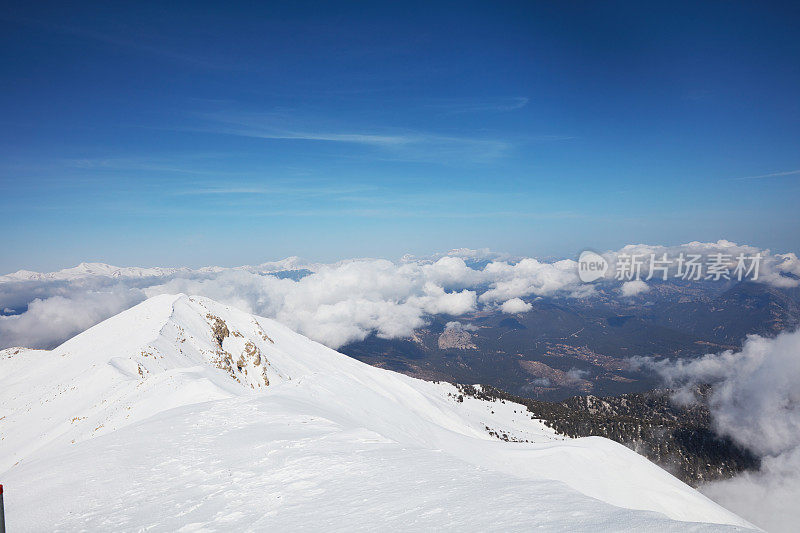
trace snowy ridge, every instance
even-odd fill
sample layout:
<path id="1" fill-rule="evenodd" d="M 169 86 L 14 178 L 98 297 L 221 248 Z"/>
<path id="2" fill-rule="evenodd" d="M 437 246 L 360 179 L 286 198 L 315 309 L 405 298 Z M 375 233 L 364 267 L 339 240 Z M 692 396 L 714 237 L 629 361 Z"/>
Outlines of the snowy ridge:
<path id="1" fill-rule="evenodd" d="M 156 267 L 152 268 L 132 267 L 118 267 L 102 263 L 83 262 L 76 266 L 51 273 L 43 273 L 26 270 L 21 270 L 0 277 L 0 282 L 25 281 L 66 280 L 71 280 L 95 276 L 115 278 L 136 278 L 168 275 L 183 271 L 188 272 L 186 268 L 168 268 Z"/>
<path id="2" fill-rule="evenodd" d="M 471 530 L 529 528 L 534 524 L 552 529 L 603 529 L 718 530 L 725 524 L 748 528 L 748 524 L 625 447 L 601 438 L 565 440 L 515 404 L 459 398 L 453 385 L 426 382 L 366 365 L 310 340 L 269 319 L 253 316 L 205 298 L 162 294 L 97 325 L 51 351 L 14 349 L 0 350 L 0 480 L 6 487 L 6 512 L 10 530 L 73 529 L 175 530 L 193 523 L 196 529 L 258 529 L 278 525 L 287 530 L 324 522 L 334 529 L 375 528 L 391 524 L 403 529 L 466 527 Z"/>
<path id="3" fill-rule="evenodd" d="M 98 262 L 83 262 L 76 266 L 53 272 L 45 273 L 26 270 L 19 270 L 15 272 L 0 276 L 0 283 L 26 281 L 69 281 L 92 277 L 119 278 L 140 278 L 168 276 L 180 273 L 186 274 L 195 273 L 203 274 L 218 273 L 229 270 L 234 271 L 241 270 L 255 273 L 266 274 L 286 270 L 305 268 L 318 268 L 319 265 L 306 264 L 297 257 L 289 257 L 282 260 L 263 263 L 255 266 L 246 265 L 232 268 L 213 266 L 202 267 L 196 270 L 185 267 L 176 268 L 166 267 L 120 267 Z"/>

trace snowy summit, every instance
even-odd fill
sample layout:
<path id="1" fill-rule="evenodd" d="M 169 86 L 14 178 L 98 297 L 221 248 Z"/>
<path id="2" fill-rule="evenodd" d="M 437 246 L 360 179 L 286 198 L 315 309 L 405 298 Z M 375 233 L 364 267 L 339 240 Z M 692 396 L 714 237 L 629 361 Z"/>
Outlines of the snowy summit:
<path id="1" fill-rule="evenodd" d="M 748 529 L 752 526 L 624 446 L 599 437 L 572 439 L 559 436 L 519 405 L 459 397 L 458 389 L 450 384 L 426 382 L 364 364 L 306 338 L 269 319 L 257 317 L 201 297 L 156 296 L 93 327 L 51 351 L 16 348 L 0 351 L 0 472 L 9 531 L 68 530 L 229 530 L 366 529 L 567 530 L 710 531 Z"/>

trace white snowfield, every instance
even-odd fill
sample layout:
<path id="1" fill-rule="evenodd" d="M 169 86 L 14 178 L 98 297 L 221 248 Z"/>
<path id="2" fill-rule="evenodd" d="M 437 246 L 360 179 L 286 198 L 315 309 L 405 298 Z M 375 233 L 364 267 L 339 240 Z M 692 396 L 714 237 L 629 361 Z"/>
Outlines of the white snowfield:
<path id="1" fill-rule="evenodd" d="M 8 531 L 114 531 L 379 530 L 713 531 L 749 529 L 753 527 L 627 448 L 603 438 L 566 439 L 554 433 L 517 404 L 458 398 L 453 385 L 427 382 L 365 365 L 297 334 L 272 320 L 253 316 L 205 298 L 163 294 L 92 327 L 52 351 L 9 349 L 0 351 L 0 481 L 3 485 Z M 508 435 L 509 443 L 489 433 Z"/>

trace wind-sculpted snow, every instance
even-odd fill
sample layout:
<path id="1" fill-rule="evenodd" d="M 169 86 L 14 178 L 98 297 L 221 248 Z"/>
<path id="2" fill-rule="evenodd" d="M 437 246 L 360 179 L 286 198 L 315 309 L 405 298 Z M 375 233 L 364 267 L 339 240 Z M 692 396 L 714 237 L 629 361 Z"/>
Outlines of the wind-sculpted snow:
<path id="1" fill-rule="evenodd" d="M 150 299 L 82 333 L 52 351 L 10 349 L 0 352 L 0 477 L 5 487 L 6 517 L 11 531 L 98 529 L 174 531 L 180 528 L 218 530 L 295 529 L 323 524 L 332 529 L 398 529 L 465 528 L 469 530 L 547 529 L 574 530 L 722 530 L 725 524 L 747 527 L 746 523 L 623 446 L 601 438 L 564 440 L 517 404 L 458 397 L 456 386 L 426 382 L 360 363 L 297 334 L 282 325 L 200 297 L 162 295 Z"/>

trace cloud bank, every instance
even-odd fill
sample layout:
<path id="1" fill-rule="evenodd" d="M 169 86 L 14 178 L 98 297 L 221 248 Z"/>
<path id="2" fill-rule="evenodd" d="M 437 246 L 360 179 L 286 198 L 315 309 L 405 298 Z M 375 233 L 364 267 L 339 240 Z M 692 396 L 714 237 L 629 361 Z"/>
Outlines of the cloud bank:
<path id="1" fill-rule="evenodd" d="M 759 472 L 742 474 L 732 479 L 708 484 L 700 489 L 710 497 L 768 531 L 795 531 L 800 520 L 800 508 L 796 505 L 800 498 L 800 330 L 769 339 L 751 335 L 740 350 L 707 355 L 697 360 L 659 363 L 654 365 L 670 385 L 680 387 L 679 398 L 686 400 L 690 386 L 699 383 L 712 383 L 714 387 L 709 403 L 716 431 L 754 452 L 763 459 Z"/>
<path id="2" fill-rule="evenodd" d="M 599 291 L 626 295 L 648 294 L 646 282 L 622 283 L 608 277 L 588 285 L 580 281 L 575 260 L 542 261 L 534 258 L 514 257 L 485 250 L 459 249 L 429 257 L 406 256 L 395 262 L 379 259 L 355 259 L 329 264 L 307 263 L 295 258 L 258 265 L 232 268 L 210 267 L 199 269 L 138 269 L 88 263 L 47 275 L 23 270 L 0 278 L 0 308 L 17 312 L 12 316 L 0 316 L 0 348 L 12 346 L 51 347 L 154 294 L 181 292 L 206 296 L 249 312 L 274 318 L 308 337 L 335 348 L 374 334 L 384 338 L 408 337 L 431 316 L 457 317 L 481 309 L 497 310 L 508 313 L 531 312 L 531 301 L 539 297 L 590 298 Z M 757 253 L 765 255 L 759 281 L 781 287 L 796 286 L 800 272 L 800 262 L 794 254 L 774 255 L 767 251 L 722 241 L 715 243 L 690 243 L 681 247 L 633 245 L 603 255 L 613 264 L 619 254 L 697 251 L 708 254 L 715 251 Z"/>
<path id="3" fill-rule="evenodd" d="M 53 291 L 60 293 L 43 298 L 36 297 L 27 302 L 27 310 L 22 314 L 7 316 L 0 316 L 0 349 L 12 346 L 21 346 L 39 348 L 52 348 L 75 335 L 108 318 L 145 300 L 146 296 L 140 289 L 118 285 L 99 291 L 83 287 L 79 289 L 69 288 Z"/>
<path id="4" fill-rule="evenodd" d="M 8 281 L 0 285 L 6 293 L 0 300 L 0 307 L 28 307 L 21 315 L 0 317 L 0 347 L 21 345 L 43 347 L 68 338 L 84 329 L 149 297 L 164 293 L 182 293 L 203 295 L 253 313 L 274 318 L 303 334 L 335 348 L 373 334 L 386 338 L 406 337 L 426 323 L 426 317 L 433 315 L 459 316 L 477 309 L 498 307 L 509 300 L 519 308 L 518 298 L 534 295 L 571 294 L 580 285 L 572 261 L 546 264 L 529 258 L 514 262 L 492 259 L 477 251 L 457 252 L 432 259 L 404 259 L 398 262 L 373 259 L 358 259 L 329 264 L 298 265 L 295 261 L 231 269 L 172 270 L 161 276 L 117 278 L 114 287 L 101 286 L 97 276 L 88 274 L 69 281 L 62 275 L 21 274 L 33 278 L 28 281 Z M 304 275 L 293 275 L 284 266 L 291 266 L 297 271 L 304 268 Z"/>
<path id="5" fill-rule="evenodd" d="M 800 261 L 795 253 L 774 254 L 769 250 L 747 245 L 742 245 L 726 240 L 720 240 L 713 243 L 691 242 L 677 246 L 668 246 L 637 244 L 630 244 L 617 251 L 607 252 L 602 254 L 609 264 L 609 268 L 605 275 L 606 280 L 615 277 L 623 261 L 635 255 L 642 259 L 640 279 L 647 280 L 651 273 L 650 257 L 653 256 L 657 261 L 665 256 L 674 262 L 667 268 L 668 279 L 679 275 L 677 258 L 682 254 L 688 258 L 691 255 L 701 256 L 700 262 L 707 265 L 712 257 L 720 254 L 726 258 L 724 262 L 732 276 L 736 266 L 736 259 L 740 254 L 746 257 L 750 257 L 760 254 L 757 282 L 783 288 L 794 287 L 800 285 Z M 651 274 L 654 279 L 660 279 L 664 273 L 656 267 Z M 703 270 L 703 277 L 707 274 L 707 270 Z M 744 278 L 750 280 L 750 275 Z"/>

